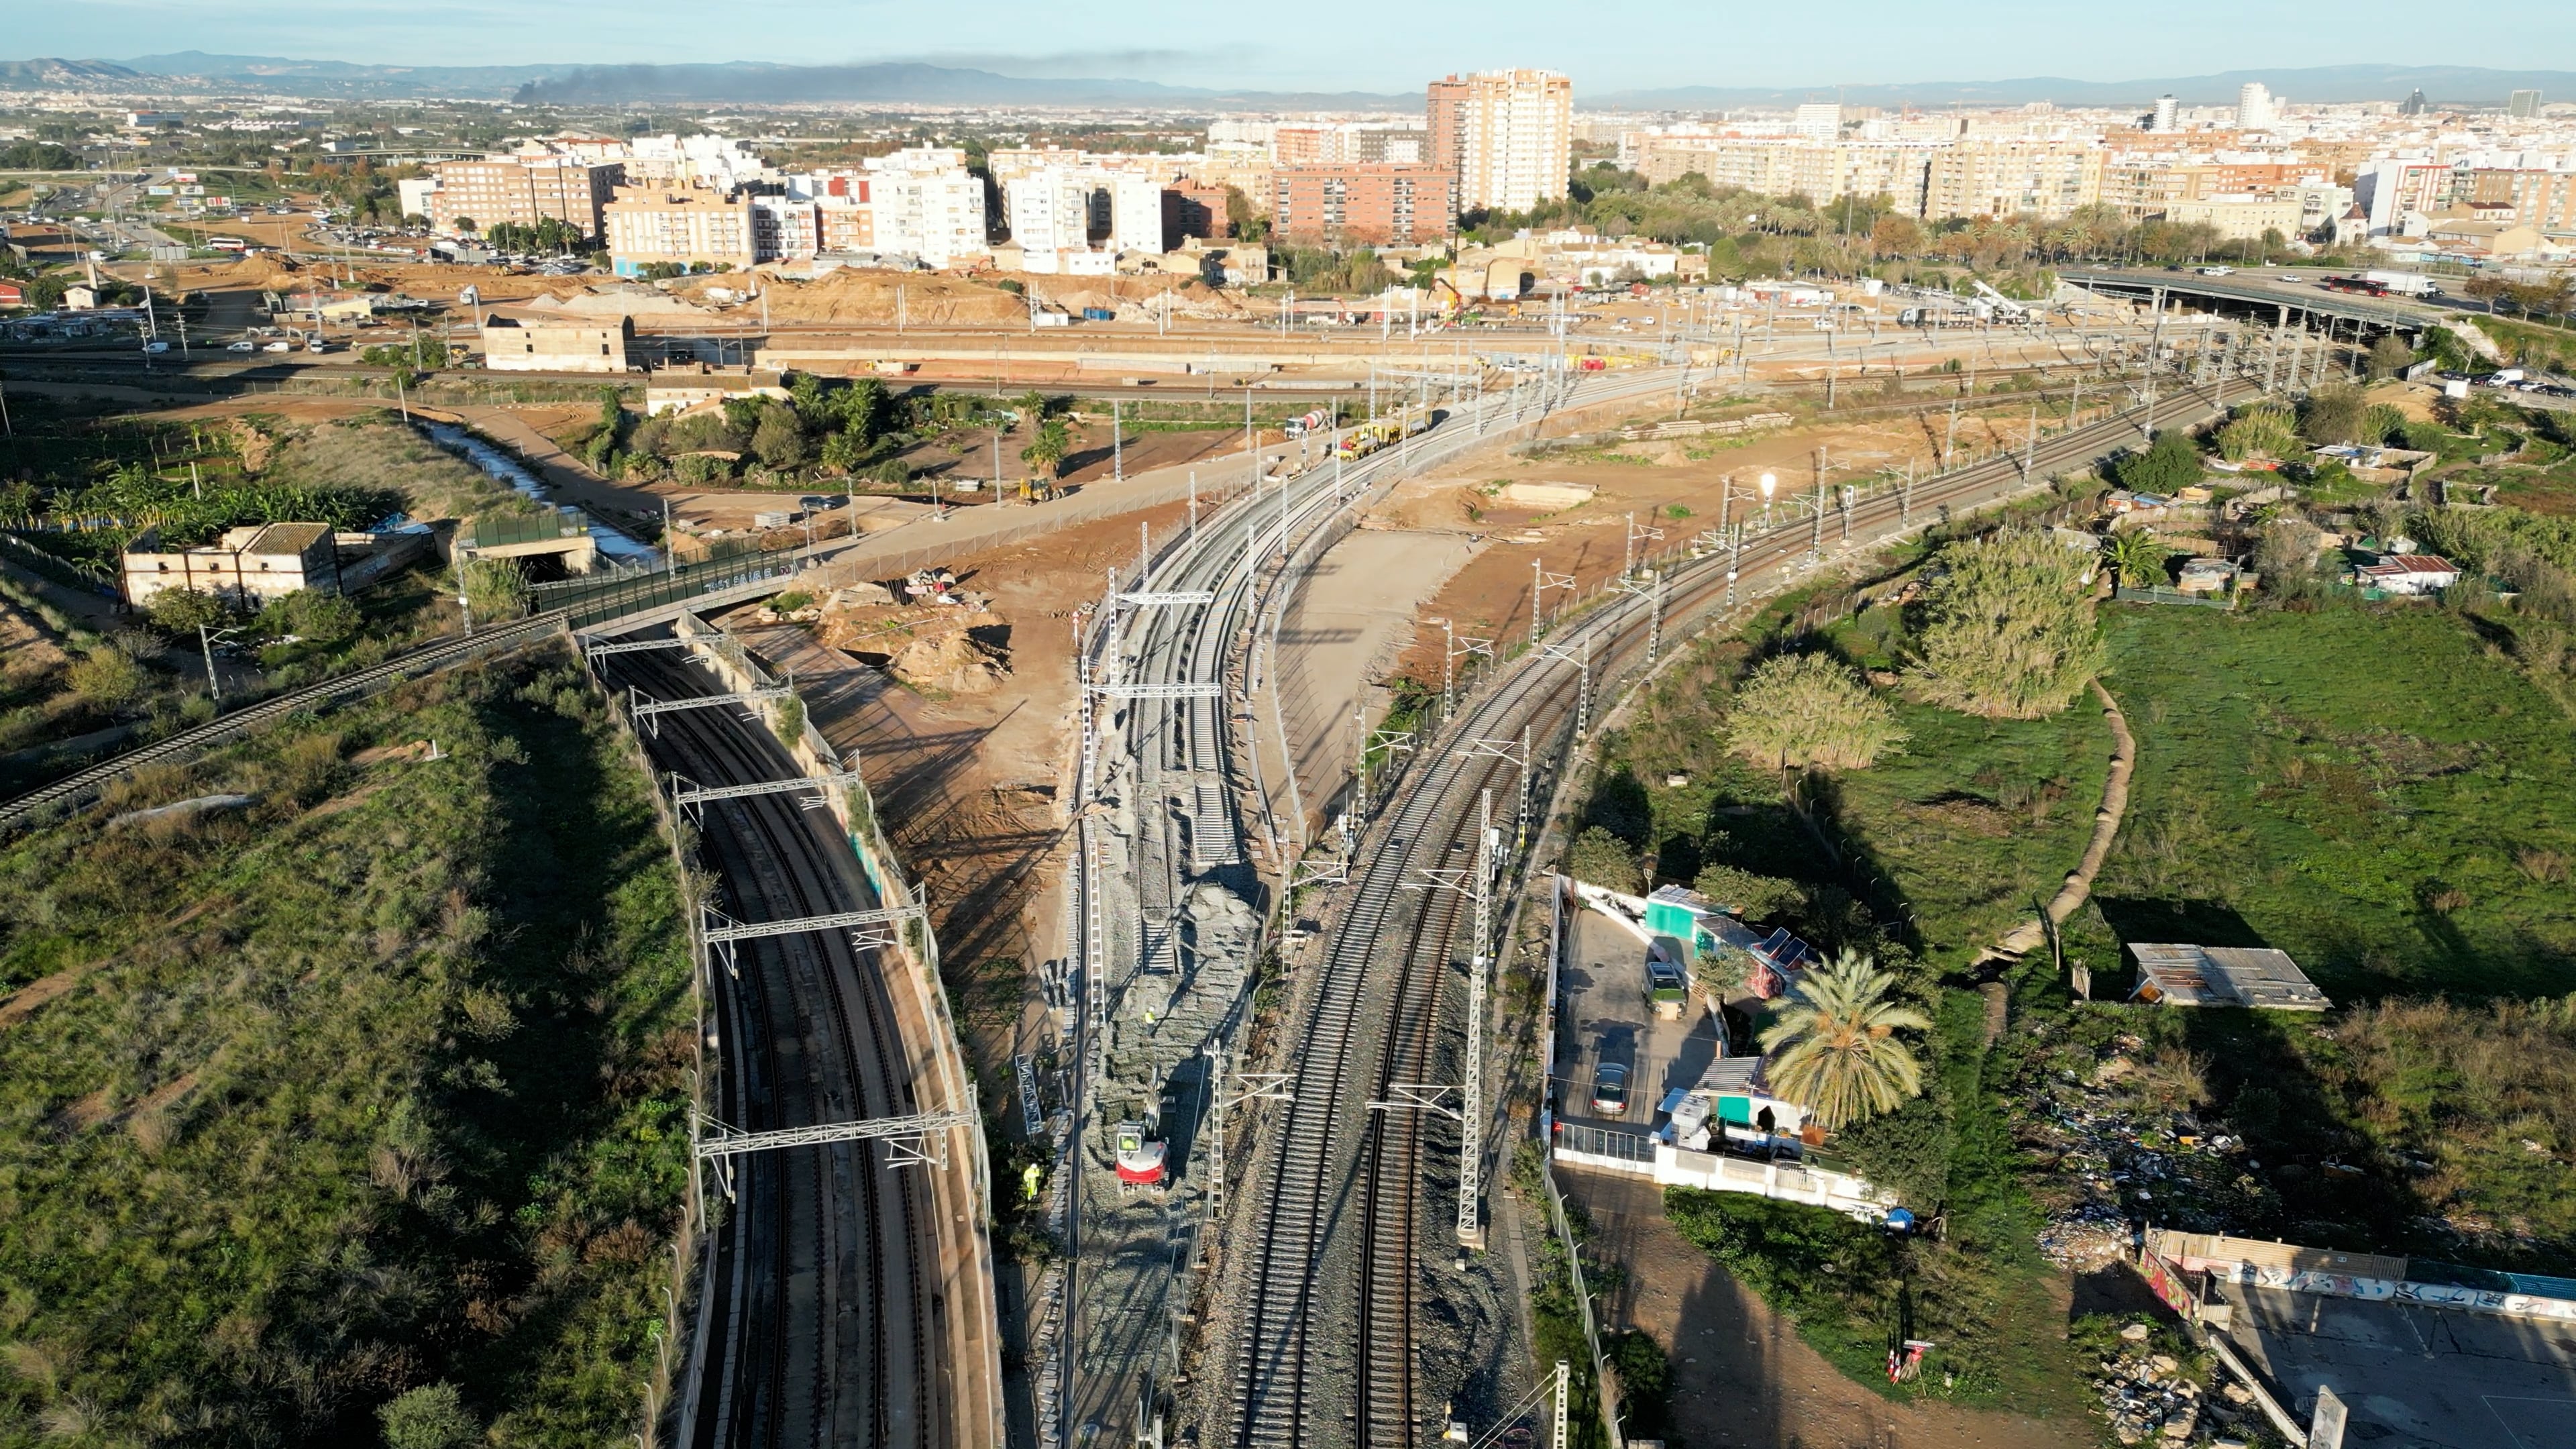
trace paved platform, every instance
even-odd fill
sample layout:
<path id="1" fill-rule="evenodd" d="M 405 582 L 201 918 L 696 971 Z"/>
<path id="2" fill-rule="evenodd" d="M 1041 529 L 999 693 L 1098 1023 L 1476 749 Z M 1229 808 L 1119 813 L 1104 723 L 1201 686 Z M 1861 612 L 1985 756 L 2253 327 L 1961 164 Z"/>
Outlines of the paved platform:
<path id="1" fill-rule="evenodd" d="M 2272 1379 L 2294 1414 L 2304 1423 L 2320 1387 L 2332 1387 L 2351 1409 L 2346 1449 L 2558 1449 L 2576 1445 L 2576 1334 L 2564 1325 L 2498 1315 L 2223 1284 L 2221 1290 L 2238 1311 L 2230 1341 Z"/>

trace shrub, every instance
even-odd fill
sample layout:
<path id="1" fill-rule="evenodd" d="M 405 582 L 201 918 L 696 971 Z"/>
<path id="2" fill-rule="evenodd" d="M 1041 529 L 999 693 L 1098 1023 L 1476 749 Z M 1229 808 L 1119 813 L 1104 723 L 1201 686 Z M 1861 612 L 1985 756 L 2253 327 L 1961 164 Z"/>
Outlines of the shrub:
<path id="1" fill-rule="evenodd" d="M 1795 912 L 1803 902 L 1803 894 L 1797 883 L 1721 864 L 1705 866 L 1694 879 L 1693 888 L 1720 906 L 1737 910 L 1747 922 L 1774 920 Z"/>
<path id="2" fill-rule="evenodd" d="M 1945 571 L 1929 585 L 1922 606 L 1926 619 L 1910 674 L 1916 693 L 1928 702 L 1984 717 L 2034 719 L 2061 712 L 2102 668 L 2106 651 L 2093 614 L 2091 554 L 2074 551 L 2044 532 L 2012 530 L 1947 546 L 1938 557 Z"/>
<path id="3" fill-rule="evenodd" d="M 2407 445 L 2407 431 L 2409 421 L 2401 410 L 2389 403 L 2372 404 L 2364 414 L 2357 435 L 2359 441 L 2376 445 Z"/>
<path id="4" fill-rule="evenodd" d="M 2219 432 L 2218 443 L 2221 455 L 2232 462 L 2257 457 L 2285 458 L 2297 451 L 2297 433 L 2288 411 L 2272 406 L 2258 406 L 2245 409 Z"/>
<path id="5" fill-rule="evenodd" d="M 149 676 L 141 664 L 129 653 L 113 646 L 101 646 L 70 667 L 66 677 L 74 693 L 82 700 L 98 708 L 112 710 L 128 705 L 140 696 L 148 686 Z"/>
<path id="6" fill-rule="evenodd" d="M 293 635 L 325 646 L 340 643 L 356 634 L 363 625 L 363 617 L 354 602 L 342 596 L 300 588 L 273 601 L 260 612 L 259 623 L 269 633 L 280 636 Z"/>
<path id="7" fill-rule="evenodd" d="M 1824 654 L 1780 655 L 1759 665 L 1738 691 L 1725 730 L 1729 752 L 1782 773 L 1815 769 L 1862 769 L 1899 747 L 1909 736 L 1895 721 L 1893 710 L 1847 667 Z"/>
<path id="8" fill-rule="evenodd" d="M 2373 345 L 2368 355 L 2367 368 L 2368 374 L 2374 381 L 2391 377 L 2414 362 L 2414 352 L 2399 338 L 2392 333 L 2382 335 Z"/>
<path id="9" fill-rule="evenodd" d="M 192 589 L 166 589 L 152 597 L 145 610 L 155 626 L 175 636 L 194 637 L 201 626 L 218 626 L 227 616 L 228 610 L 223 600 L 211 593 Z"/>
<path id="10" fill-rule="evenodd" d="M 807 459 L 807 439 L 794 411 L 782 406 L 773 406 L 764 411 L 751 439 L 751 449 L 763 463 L 775 468 L 794 467 Z"/>
<path id="11" fill-rule="evenodd" d="M 458 1388 L 450 1382 L 415 1388 L 380 1406 L 378 1413 L 386 1449 L 461 1449 L 482 1437 L 480 1426 L 463 1406 Z"/>
<path id="12" fill-rule="evenodd" d="M 2265 525 L 2257 541 L 2254 562 L 2265 592 L 2283 597 L 2297 597 L 2314 583 L 2322 536 L 2315 527 L 2300 519 L 2277 519 Z"/>
<path id="13" fill-rule="evenodd" d="M 2185 432 L 2175 429 L 2158 432 L 2148 450 L 2121 459 L 2114 469 L 2120 485 L 2131 490 L 2168 495 L 2199 482 L 2205 473 L 2197 446 Z"/>
<path id="14" fill-rule="evenodd" d="M 2361 436 L 2367 405 L 2360 388 L 2348 383 L 2333 383 L 2316 388 L 2299 414 L 2299 431 L 2312 445 L 2327 446 L 2351 443 Z"/>
<path id="15" fill-rule="evenodd" d="M 1582 832 L 1567 851 L 1565 870 L 1579 881 L 1632 895 L 1639 890 L 1641 875 L 1638 855 L 1626 842 L 1606 828 L 1596 825 Z"/>
<path id="16" fill-rule="evenodd" d="M 474 619 L 480 622 L 505 622 L 525 617 L 531 605 L 527 582 L 515 562 L 508 559 L 479 558 L 468 561 L 462 568 L 462 594 Z"/>
<path id="17" fill-rule="evenodd" d="M 731 463 L 724 458 L 706 453 L 691 453 L 674 460 L 674 477 L 682 484 L 700 487 L 712 486 L 730 481 L 733 471 Z"/>

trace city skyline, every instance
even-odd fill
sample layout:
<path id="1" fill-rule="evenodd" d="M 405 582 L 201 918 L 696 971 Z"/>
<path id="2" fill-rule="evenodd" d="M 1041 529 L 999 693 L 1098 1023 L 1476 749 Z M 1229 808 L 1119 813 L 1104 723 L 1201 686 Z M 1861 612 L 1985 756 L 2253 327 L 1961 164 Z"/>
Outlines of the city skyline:
<path id="1" fill-rule="evenodd" d="M 1276 29 L 1159 0 L 1132 0 L 1117 15 L 1132 46 L 1102 47 L 1099 12 L 997 0 L 984 31 L 1013 37 L 1009 52 L 963 50 L 949 22 L 886 4 L 784 0 L 765 13 L 768 24 L 711 40 L 694 11 L 675 0 L 634 0 L 619 27 L 601 28 L 596 11 L 551 0 L 521 5 L 470 0 L 428 11 L 405 5 L 284 0 L 219 7 L 188 0 L 97 0 L 24 17 L 9 42 L 18 57 L 118 60 L 188 51 L 377 65 L 538 66 L 700 63 L 711 59 L 808 65 L 919 62 L 1031 78 L 1114 78 L 1229 89 L 1403 91 L 1419 86 L 1424 72 L 1537 65 L 1565 72 L 1591 94 L 1693 85 L 1810 87 L 1977 82 L 2043 76 L 2095 83 L 2276 66 L 2284 70 L 2389 61 L 2390 38 L 2422 24 L 2415 9 L 2377 0 L 2345 9 L 2328 29 L 2297 13 L 2266 14 L 2195 0 L 2132 20 L 2093 18 L 2087 64 L 2070 64 L 2057 14 L 2028 0 L 1980 0 L 1936 27 L 1884 0 L 1865 0 L 1841 18 L 1831 48 L 1819 46 L 1805 17 L 1745 11 L 1677 32 L 1666 8 L 1616 4 L 1575 34 L 1550 25 L 1535 5 L 1475 6 L 1472 25 L 1439 25 L 1472 14 L 1462 3 L 1407 13 L 1446 33 L 1436 60 L 1363 45 L 1319 46 L 1283 39 Z M 2442 37 L 2437 63 L 2511 70 L 2576 65 L 2576 56 L 2534 56 L 2529 37 L 2550 34 L 2556 9 L 2533 0 L 2503 0 L 2474 32 Z M 1329 0 L 1303 14 L 1326 31 L 1378 22 L 1379 11 Z M 494 55 L 491 37 L 510 34 L 514 53 Z"/>

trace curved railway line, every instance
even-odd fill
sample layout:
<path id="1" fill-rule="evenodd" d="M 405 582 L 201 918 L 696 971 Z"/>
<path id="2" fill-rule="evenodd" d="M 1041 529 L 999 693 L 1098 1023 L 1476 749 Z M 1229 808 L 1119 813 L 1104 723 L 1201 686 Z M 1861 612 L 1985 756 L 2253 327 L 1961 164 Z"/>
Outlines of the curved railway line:
<path id="1" fill-rule="evenodd" d="M 1332 1369 L 1316 1352 L 1343 1314 L 1325 1278 L 1327 1241 L 1356 1201 L 1363 1234 L 1355 1311 L 1360 1333 L 1352 1430 L 1365 1446 L 1414 1445 L 1425 1434 L 1411 1329 L 1422 1276 L 1418 1248 L 1425 1113 L 1383 1111 L 1364 1124 L 1350 1088 L 1354 1075 L 1380 1091 L 1428 1065 L 1461 911 L 1454 892 L 1440 891 L 1413 911 L 1396 960 L 1380 950 L 1405 886 L 1425 865 L 1446 864 L 1476 833 L 1471 814 L 1477 796 L 1508 776 L 1508 765 L 1458 748 L 1467 740 L 1516 738 L 1527 728 L 1539 762 L 1559 757 L 1574 713 L 1570 673 L 1543 656 L 1523 655 L 1425 746 L 1431 761 L 1369 833 L 1364 865 L 1337 916 L 1293 1063 L 1293 1094 L 1263 1159 L 1227 1442 L 1248 1449 L 1336 1442 L 1344 1423 Z M 1671 567 L 1663 610 L 1667 630 L 1724 604 L 1732 565 L 1738 586 L 1792 569 L 1810 552 L 1807 527 L 1788 523 L 1747 541 L 1737 556 L 1715 553 Z M 1591 642 L 1596 691 L 1638 670 L 1647 644 L 1647 605 L 1616 594 L 1587 614 L 1559 625 L 1549 643 Z M 2019 460 L 1993 459 L 1918 483 L 1910 509 L 1927 519 L 2011 493 L 2025 481 Z M 2037 444 L 2029 474 L 2038 478 L 2097 457 L 2137 431 L 2141 410 L 2132 409 Z M 2189 389 L 2158 406 L 2158 420 L 2196 419 L 2261 389 L 2241 380 Z M 1849 518 L 1855 540 L 1877 540 L 1902 529 L 1906 507 L 1892 492 L 1865 498 Z"/>
<path id="2" fill-rule="evenodd" d="M 692 1449 L 765 1449 L 852 1443 L 937 1449 L 955 1442 L 943 1393 L 932 1195 L 913 1172 L 885 1167 L 874 1143 L 855 1142 L 747 1154 L 734 1160 L 737 1207 L 716 1226 L 690 1369 L 697 1382 L 679 1438 Z M 814 932 L 741 941 L 734 971 L 708 967 L 709 1032 L 724 1050 L 716 1108 L 734 1126 L 756 1131 L 912 1113 L 916 1096 L 893 1004 L 874 952 L 853 947 L 845 932 Z M 752 922 L 871 908 L 877 903 L 830 818 L 791 792 L 707 803 L 700 836 L 704 858 L 720 874 L 727 913 Z M 646 745 L 656 764 L 703 785 L 748 784 L 802 773 L 763 726 L 744 723 L 736 706 L 665 713 Z M 604 660 L 612 677 L 662 700 L 722 692 L 703 671 L 675 656 L 648 651 Z"/>
<path id="3" fill-rule="evenodd" d="M 1312 546 L 1338 515 L 1411 466 L 1433 462 L 1483 441 L 1475 420 L 1496 433 L 1553 412 L 1544 390 L 1532 389 L 1468 403 L 1435 430 L 1339 470 L 1328 462 L 1216 509 L 1195 532 L 1167 539 L 1137 581 L 1121 576 L 1120 588 L 1166 596 L 1152 605 L 1130 605 L 1090 633 L 1083 646 L 1090 677 L 1114 697 L 1120 690 L 1165 690 L 1166 696 L 1119 699 L 1100 728 L 1132 751 L 1132 776 L 1108 793 L 1133 799 L 1140 821 L 1129 883 L 1149 907 L 1137 915 L 1136 957 L 1171 964 L 1176 946 L 1157 913 L 1191 883 L 1242 860 L 1230 755 L 1248 741 L 1229 740 L 1225 701 L 1208 691 L 1242 696 L 1251 663 L 1237 647 L 1296 574 L 1277 560 Z M 1086 1008 L 1080 1015 L 1086 1086 L 1076 1096 L 1088 1103 L 1105 993 L 1113 991 L 1127 953 L 1111 936 L 1126 927 L 1096 920 L 1102 868 L 1092 824 L 1086 820 L 1076 910 L 1082 929 Z M 1055 1420 L 1113 1432 L 1139 1399 L 1126 1377 L 1147 1367 L 1070 1362 Z M 1559 407 L 1666 390 L 1662 376 L 1627 374 L 1573 380 Z M 1146 816 L 1165 808 L 1182 817 L 1187 833 L 1165 858 Z M 1084 797 L 1097 798 L 1122 751 L 1105 742 Z M 1077 1192 L 1073 1232 L 1078 1276 L 1089 1234 Z M 1086 1343 L 1078 1322 L 1066 1349 Z"/>

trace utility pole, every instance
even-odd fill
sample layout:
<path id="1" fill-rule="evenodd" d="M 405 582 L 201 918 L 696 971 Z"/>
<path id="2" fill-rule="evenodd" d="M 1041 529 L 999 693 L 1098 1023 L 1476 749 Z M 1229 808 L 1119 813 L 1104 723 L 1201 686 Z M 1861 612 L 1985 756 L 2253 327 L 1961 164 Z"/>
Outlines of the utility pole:
<path id="1" fill-rule="evenodd" d="M 1469 965 L 1468 1035 L 1462 1101 L 1462 1135 L 1456 1233 L 1461 1246 L 1481 1249 L 1486 1241 L 1479 1210 L 1483 1117 L 1483 1042 L 1491 936 L 1492 890 L 1500 863 L 1495 858 L 1490 787 L 1481 793 L 1474 893 L 1474 934 Z M 1525 783 L 1529 766 L 1524 758 L 1521 774 Z"/>
<path id="2" fill-rule="evenodd" d="M 1560 588 L 1572 593 L 1577 585 L 1573 575 L 1551 575 L 1544 569 L 1543 560 L 1533 559 L 1534 578 L 1531 605 L 1531 625 L 1530 638 L 1533 644 L 1541 637 L 1544 630 L 1544 620 L 1541 601 L 1546 589 Z"/>
<path id="3" fill-rule="evenodd" d="M 1113 419 L 1113 459 L 1114 481 L 1123 482 L 1123 441 L 1119 400 L 1113 399 L 1112 403 Z"/>
<path id="4" fill-rule="evenodd" d="M 1571 1449 L 1569 1430 L 1570 1365 L 1568 1360 L 1557 1360 L 1554 1373 L 1553 1432 L 1551 1440 L 1551 1449 Z"/>
<path id="5" fill-rule="evenodd" d="M 221 696 L 219 679 L 211 656 L 211 644 L 214 638 L 231 636 L 239 631 L 230 629 L 211 630 L 207 624 L 199 624 L 202 653 L 208 678 L 210 698 L 216 702 L 220 702 Z"/>

